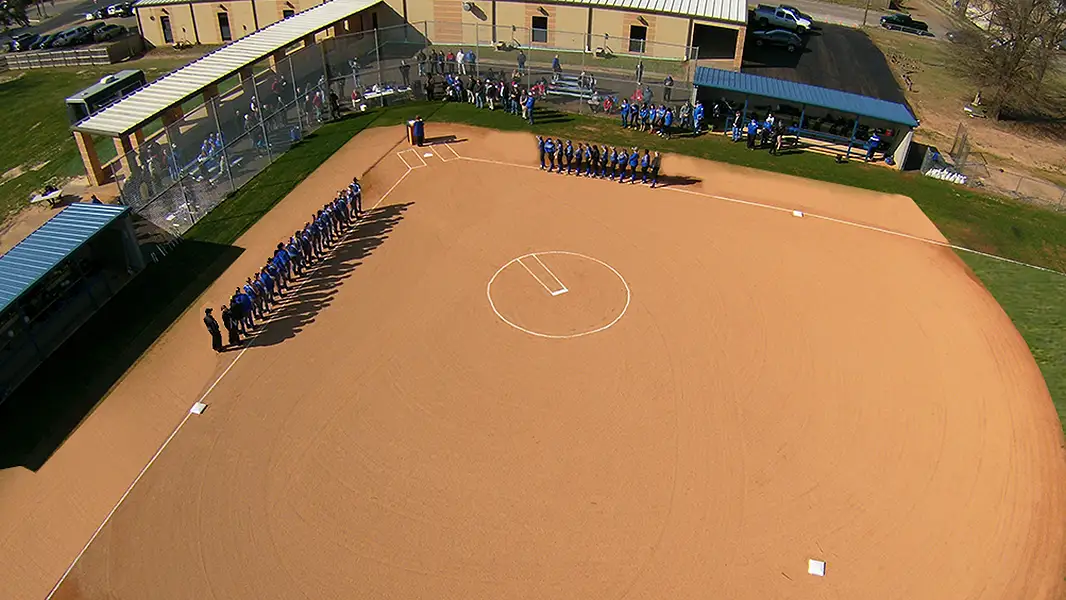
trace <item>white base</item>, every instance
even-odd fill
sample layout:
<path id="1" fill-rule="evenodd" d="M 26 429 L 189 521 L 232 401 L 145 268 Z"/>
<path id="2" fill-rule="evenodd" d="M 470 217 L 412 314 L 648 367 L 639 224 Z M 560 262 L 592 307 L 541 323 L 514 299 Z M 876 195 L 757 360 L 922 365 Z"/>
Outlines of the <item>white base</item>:
<path id="1" fill-rule="evenodd" d="M 203 413 L 207 406 L 205 403 L 197 402 L 191 407 L 190 411 L 191 413 L 199 415 Z"/>
<path id="2" fill-rule="evenodd" d="M 808 573 L 815 576 L 824 577 L 826 569 L 826 562 L 813 559 L 809 559 L 808 564 Z"/>

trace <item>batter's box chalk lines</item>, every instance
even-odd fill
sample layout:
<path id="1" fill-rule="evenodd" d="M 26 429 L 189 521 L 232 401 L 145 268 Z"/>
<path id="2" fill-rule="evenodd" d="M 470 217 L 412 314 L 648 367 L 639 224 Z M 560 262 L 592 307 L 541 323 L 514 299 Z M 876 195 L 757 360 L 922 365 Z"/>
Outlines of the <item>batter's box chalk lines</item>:
<path id="1" fill-rule="evenodd" d="M 107 526 L 110 520 L 145 474 L 189 420 L 193 414 L 202 414 L 207 406 L 206 399 L 253 345 L 255 340 L 266 329 L 265 325 L 247 344 L 190 409 L 134 479 L 62 575 L 48 594 L 45 600 L 51 600 L 103 529 Z M 393 192 L 412 171 L 411 167 L 395 182 L 369 210 L 374 210 Z M 307 277 L 297 286 L 296 291 L 310 281 L 312 277 Z M 332 256 L 336 248 L 330 250 L 327 260 Z M 312 275 L 318 267 L 311 271 Z"/>

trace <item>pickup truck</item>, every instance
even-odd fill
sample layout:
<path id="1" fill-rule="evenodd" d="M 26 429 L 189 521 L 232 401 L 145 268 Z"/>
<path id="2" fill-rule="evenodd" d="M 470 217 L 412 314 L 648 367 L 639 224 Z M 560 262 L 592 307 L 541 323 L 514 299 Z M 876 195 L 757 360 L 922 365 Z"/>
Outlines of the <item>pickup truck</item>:
<path id="1" fill-rule="evenodd" d="M 752 12 L 752 20 L 762 29 L 785 29 L 801 34 L 811 29 L 811 21 L 790 8 L 780 6 L 776 8 L 768 5 L 758 5 Z"/>

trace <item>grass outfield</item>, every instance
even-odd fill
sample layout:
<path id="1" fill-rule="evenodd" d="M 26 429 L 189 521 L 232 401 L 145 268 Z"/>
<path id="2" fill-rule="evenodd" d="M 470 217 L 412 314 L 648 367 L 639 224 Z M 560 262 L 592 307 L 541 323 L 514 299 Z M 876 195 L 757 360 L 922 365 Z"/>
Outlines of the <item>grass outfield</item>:
<path id="1" fill-rule="evenodd" d="M 433 121 L 449 121 L 506 130 L 526 130 L 526 124 L 515 116 L 478 110 L 470 106 L 416 103 L 360 114 L 323 126 L 257 176 L 192 228 L 175 251 L 134 279 L 0 407 L 0 422 L 20 422 L 20 429 L 0 441 L 0 467 L 19 465 L 37 469 L 138 358 L 242 251 L 231 244 L 354 135 L 368 127 L 401 124 L 418 113 L 429 121 L 429 135 L 435 135 Z M 534 132 L 612 144 L 637 145 L 832 182 L 911 196 L 952 242 L 1058 270 L 1066 270 L 1066 215 L 975 193 L 939 181 L 856 163 L 841 165 L 824 156 L 807 153 L 773 157 L 764 152 L 750 152 L 718 135 L 670 140 L 624 131 L 608 120 L 546 111 Z M 962 256 L 1006 310 L 1030 346 L 1054 398 L 1061 419 L 1066 417 L 1066 344 L 1060 334 L 1066 322 L 1066 307 L 1060 302 L 1066 292 L 1066 277 L 962 252 Z"/>

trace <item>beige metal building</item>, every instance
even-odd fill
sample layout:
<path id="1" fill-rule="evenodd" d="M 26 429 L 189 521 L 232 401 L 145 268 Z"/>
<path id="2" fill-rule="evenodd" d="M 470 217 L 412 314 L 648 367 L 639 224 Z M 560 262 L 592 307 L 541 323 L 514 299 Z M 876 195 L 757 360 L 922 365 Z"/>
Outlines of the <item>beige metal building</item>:
<path id="1" fill-rule="evenodd" d="M 745 0 L 555 0 L 550 2 L 494 0 L 388 0 L 358 15 L 358 21 L 347 25 L 349 31 L 362 31 L 408 23 L 425 25 L 426 36 L 433 44 L 460 44 L 468 46 L 489 46 L 499 43 L 552 50 L 578 52 L 605 51 L 672 59 L 706 58 L 722 61 L 718 66 L 740 69 L 746 28 L 747 9 Z M 142 0 L 135 7 L 142 34 L 149 44 L 156 46 L 178 43 L 223 44 L 319 4 L 318 0 Z"/>

